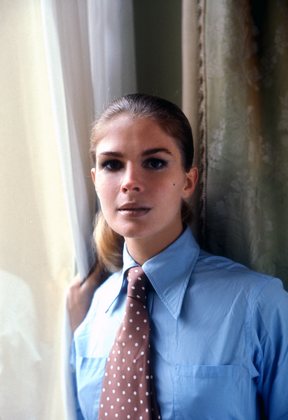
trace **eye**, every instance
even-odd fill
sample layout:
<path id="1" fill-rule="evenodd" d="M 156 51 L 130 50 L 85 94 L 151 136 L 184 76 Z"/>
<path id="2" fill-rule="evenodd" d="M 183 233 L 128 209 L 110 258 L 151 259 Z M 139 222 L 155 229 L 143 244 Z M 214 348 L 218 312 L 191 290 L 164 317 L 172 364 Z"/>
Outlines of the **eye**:
<path id="1" fill-rule="evenodd" d="M 150 158 L 146 160 L 145 159 L 143 166 L 148 169 L 157 170 L 163 169 L 163 168 L 167 166 L 167 161 L 163 160 L 164 159 L 154 158 Z"/>
<path id="2" fill-rule="evenodd" d="M 100 163 L 100 167 L 105 170 L 115 172 L 119 170 L 123 167 L 123 165 L 121 161 L 117 159 L 108 159 L 110 160 L 106 160 Z"/>

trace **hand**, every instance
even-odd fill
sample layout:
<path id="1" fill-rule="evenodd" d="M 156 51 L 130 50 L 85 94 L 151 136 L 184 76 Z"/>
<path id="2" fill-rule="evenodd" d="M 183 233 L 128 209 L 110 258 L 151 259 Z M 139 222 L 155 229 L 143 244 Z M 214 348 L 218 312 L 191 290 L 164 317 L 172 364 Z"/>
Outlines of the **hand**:
<path id="1" fill-rule="evenodd" d="M 68 291 L 67 300 L 67 305 L 72 333 L 79 326 L 85 317 L 91 304 L 94 293 L 97 288 L 104 280 L 107 276 L 107 272 L 101 270 L 98 265 L 88 276 L 84 281 L 80 279 L 79 273 L 75 278 L 73 282 Z"/>

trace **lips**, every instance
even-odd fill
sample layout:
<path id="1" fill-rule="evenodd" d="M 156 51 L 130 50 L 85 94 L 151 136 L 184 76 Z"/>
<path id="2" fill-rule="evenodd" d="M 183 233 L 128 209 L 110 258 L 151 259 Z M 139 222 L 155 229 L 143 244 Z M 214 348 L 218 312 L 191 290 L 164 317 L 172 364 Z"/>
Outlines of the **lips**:
<path id="1" fill-rule="evenodd" d="M 124 204 L 117 209 L 119 213 L 123 214 L 121 215 L 134 216 L 141 216 L 147 214 L 151 209 L 150 207 L 136 203 L 128 203 Z"/>

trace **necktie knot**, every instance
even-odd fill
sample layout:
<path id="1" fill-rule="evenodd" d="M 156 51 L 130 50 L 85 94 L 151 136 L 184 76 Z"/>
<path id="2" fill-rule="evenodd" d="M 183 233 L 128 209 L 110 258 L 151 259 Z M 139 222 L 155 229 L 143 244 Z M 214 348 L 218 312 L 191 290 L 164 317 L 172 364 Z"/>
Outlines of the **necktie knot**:
<path id="1" fill-rule="evenodd" d="M 127 296 L 131 298 L 142 302 L 145 303 L 147 298 L 147 283 L 148 279 L 143 270 L 141 267 L 132 267 L 128 272 L 127 281 L 128 279 L 128 287 Z"/>

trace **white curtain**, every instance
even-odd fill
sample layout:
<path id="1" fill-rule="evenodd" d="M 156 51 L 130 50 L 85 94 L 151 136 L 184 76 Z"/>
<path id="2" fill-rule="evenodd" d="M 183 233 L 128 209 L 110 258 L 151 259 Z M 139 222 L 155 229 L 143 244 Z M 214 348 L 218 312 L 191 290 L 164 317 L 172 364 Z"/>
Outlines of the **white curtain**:
<path id="1" fill-rule="evenodd" d="M 1 187 L 0 214 L 1 218 L 0 291 L 0 420 L 45 420 L 72 419 L 72 412 L 66 411 L 61 384 L 61 337 L 64 320 L 65 291 L 75 272 L 75 267 L 84 277 L 91 263 L 90 241 L 95 202 L 94 191 L 90 180 L 89 147 L 89 133 L 94 117 L 110 99 L 136 90 L 132 0 L 77 0 L 50 1 L 32 0 L 2 0 L 0 7 L 0 61 L 1 103 L 0 183 Z"/>
<path id="2" fill-rule="evenodd" d="M 1 86 L 0 163 L 0 188 L 1 194 L 0 209 L 0 420 L 40 420 L 63 419 L 60 385 L 60 350 L 64 295 L 68 282 L 73 276 L 74 264 L 72 235 L 67 220 L 67 211 L 63 197 L 64 193 L 52 114 L 45 57 L 43 31 L 39 2 L 32 0 L 2 0 L 0 6 L 0 82 Z"/>

